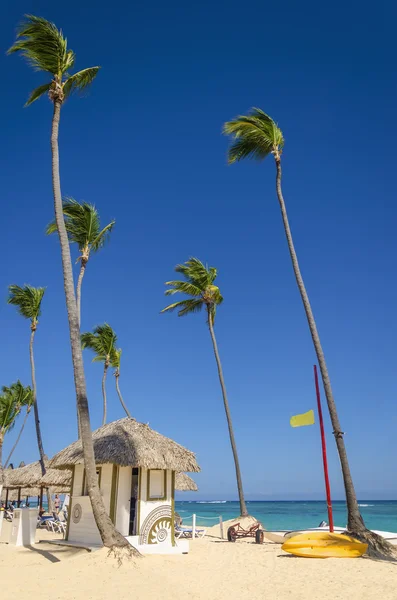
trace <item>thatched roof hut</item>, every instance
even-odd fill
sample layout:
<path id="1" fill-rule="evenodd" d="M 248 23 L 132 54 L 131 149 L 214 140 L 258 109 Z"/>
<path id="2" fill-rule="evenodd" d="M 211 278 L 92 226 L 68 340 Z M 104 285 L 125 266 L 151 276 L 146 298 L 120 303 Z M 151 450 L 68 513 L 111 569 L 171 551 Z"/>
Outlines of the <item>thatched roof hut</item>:
<path id="1" fill-rule="evenodd" d="M 112 464 L 150 469 L 166 469 L 178 472 L 184 471 L 193 472 L 200 471 L 195 454 L 168 438 L 151 429 L 148 425 L 140 423 L 130 418 L 124 418 L 102 426 L 92 433 L 96 464 Z M 71 468 L 75 465 L 83 463 L 82 440 L 78 440 L 54 456 L 48 465 L 52 468 L 60 469 Z"/>
<path id="2" fill-rule="evenodd" d="M 198 491 L 198 487 L 195 481 L 189 476 L 185 473 L 181 472 L 176 474 L 175 481 L 175 490 L 180 491 Z"/>
<path id="3" fill-rule="evenodd" d="M 17 501 L 19 496 L 19 489 L 12 489 L 8 490 L 4 487 L 1 496 L 1 500 L 4 502 L 7 496 L 7 490 L 8 492 L 8 500 L 9 502 L 13 501 Z M 40 495 L 40 488 L 22 488 L 20 492 L 20 497 L 22 501 L 27 497 L 34 497 Z"/>
<path id="4" fill-rule="evenodd" d="M 4 470 L 4 488 L 11 490 L 14 489 L 22 488 L 26 491 L 34 488 L 36 491 L 31 491 L 30 494 L 21 493 L 21 495 L 38 495 L 41 492 L 36 493 L 40 487 L 51 487 L 51 493 L 62 493 L 70 491 L 71 483 L 71 475 L 70 471 L 61 472 L 57 470 L 47 468 L 45 476 L 42 476 L 41 466 L 39 461 L 14 469 L 8 469 Z M 47 461 L 46 468 L 48 463 Z"/>

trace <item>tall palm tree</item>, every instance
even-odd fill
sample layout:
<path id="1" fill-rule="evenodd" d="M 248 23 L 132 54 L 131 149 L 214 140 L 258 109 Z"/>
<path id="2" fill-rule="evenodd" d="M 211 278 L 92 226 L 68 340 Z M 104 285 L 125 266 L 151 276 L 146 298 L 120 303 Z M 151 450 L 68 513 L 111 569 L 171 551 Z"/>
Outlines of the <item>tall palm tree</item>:
<path id="1" fill-rule="evenodd" d="M 39 321 L 38 320 L 41 314 L 41 305 L 46 288 L 35 288 L 29 285 L 21 287 L 14 284 L 9 286 L 9 292 L 8 303 L 16 306 L 19 314 L 30 321 L 30 328 L 31 332 L 29 348 L 32 384 L 33 396 L 33 403 L 35 420 L 36 434 L 39 452 L 42 474 L 44 475 L 46 471 L 45 466 L 45 456 L 42 439 L 37 398 L 37 390 L 35 370 L 34 352 L 33 348 L 35 335 Z"/>
<path id="2" fill-rule="evenodd" d="M 106 384 L 108 368 L 117 360 L 116 354 L 117 352 L 116 348 L 117 336 L 116 334 L 109 324 L 105 323 L 94 328 L 93 332 L 86 332 L 81 335 L 81 341 L 83 350 L 87 348 L 93 351 L 95 355 L 92 362 L 103 362 L 104 368 L 102 379 L 103 413 L 103 418 L 102 425 L 106 425 L 107 411 L 107 403 Z"/>
<path id="3" fill-rule="evenodd" d="M 32 407 L 34 406 L 34 396 L 32 388 L 29 386 L 24 386 L 19 380 L 8 387 L 2 387 L 3 394 L 9 394 L 13 396 L 17 405 L 22 407 L 26 407 L 26 411 L 24 419 L 16 440 L 4 464 L 4 468 L 7 468 L 13 454 L 20 440 Z"/>
<path id="4" fill-rule="evenodd" d="M 0 497 L 2 491 L 4 478 L 3 480 L 2 452 L 5 434 L 13 428 L 15 421 L 21 410 L 21 404 L 18 404 L 13 394 L 7 392 L 0 395 Z"/>
<path id="5" fill-rule="evenodd" d="M 101 249 L 109 238 L 111 232 L 115 224 L 115 220 L 113 220 L 107 225 L 101 229 L 99 214 L 95 206 L 86 202 L 80 203 L 71 197 L 64 199 L 63 206 L 63 211 L 66 228 L 70 243 L 77 243 L 80 253 L 78 260 L 80 263 L 80 271 L 76 288 L 76 298 L 79 323 L 81 323 L 81 289 L 86 267 L 91 253 L 96 253 Z M 46 232 L 49 235 L 57 232 L 57 226 L 55 221 L 48 225 Z"/>
<path id="6" fill-rule="evenodd" d="M 20 53 L 34 70 L 49 73 L 50 81 L 36 88 L 29 96 L 27 104 L 31 104 L 46 93 L 53 104 L 51 139 L 52 163 L 52 178 L 55 218 L 60 242 L 65 294 L 69 325 L 74 376 L 87 486 L 95 520 L 104 545 L 108 547 L 128 547 L 128 543 L 115 528 L 105 509 L 98 483 L 93 446 L 81 345 L 79 323 L 74 286 L 72 266 L 67 230 L 64 222 L 60 181 L 58 137 L 61 109 L 65 100 L 76 91 L 83 91 L 93 82 L 99 70 L 98 66 L 86 68 L 70 76 L 75 62 L 75 53 L 67 48 L 67 40 L 54 24 L 41 17 L 26 15 L 18 30 L 16 41 L 7 53 Z"/>
<path id="7" fill-rule="evenodd" d="M 198 258 L 190 258 L 187 262 L 175 266 L 175 271 L 184 277 L 185 281 L 169 281 L 165 284 L 171 287 L 164 292 L 166 296 L 182 293 L 190 297 L 169 305 L 163 309 L 162 313 L 177 310 L 180 317 L 193 313 L 200 312 L 204 306 L 207 313 L 207 321 L 217 365 L 222 394 L 235 466 L 241 516 L 247 516 L 248 513 L 244 497 L 240 467 L 230 411 L 219 353 L 214 330 L 214 322 L 217 307 L 224 301 L 218 286 L 214 285 L 217 274 L 217 269 L 213 267 L 207 268 Z"/>
<path id="8" fill-rule="evenodd" d="M 344 483 L 348 513 L 348 530 L 356 535 L 367 539 L 372 545 L 376 553 L 376 546 L 382 547 L 381 539 L 375 539 L 371 533 L 367 531 L 360 512 L 349 466 L 342 430 L 336 408 L 325 358 L 313 313 L 300 269 L 294 245 L 281 185 L 281 158 L 284 139 L 282 132 L 272 118 L 258 108 L 253 108 L 248 115 L 241 115 L 232 120 L 224 123 L 223 133 L 233 137 L 228 152 L 228 160 L 229 164 L 248 158 L 263 160 L 269 155 L 273 155 L 276 167 L 276 191 L 293 268 L 296 280 L 304 308 L 320 369 L 335 440 L 340 460 Z"/>
<path id="9" fill-rule="evenodd" d="M 120 370 L 120 366 L 122 350 L 120 347 L 119 349 L 115 348 L 111 356 L 111 366 L 115 369 L 114 373 L 116 386 L 116 390 L 121 404 L 128 417 L 131 418 L 131 415 L 126 406 L 123 399 L 120 389 L 119 384 Z"/>

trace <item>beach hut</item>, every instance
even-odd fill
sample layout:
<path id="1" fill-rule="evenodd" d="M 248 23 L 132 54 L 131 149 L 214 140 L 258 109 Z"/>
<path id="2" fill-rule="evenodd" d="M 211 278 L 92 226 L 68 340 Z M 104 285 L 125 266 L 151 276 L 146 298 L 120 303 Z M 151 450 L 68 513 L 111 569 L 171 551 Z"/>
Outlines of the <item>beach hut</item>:
<path id="1" fill-rule="evenodd" d="M 98 481 L 106 510 L 120 533 L 125 536 L 130 543 L 143 553 L 178 553 L 188 551 L 187 539 L 176 545 L 174 533 L 174 498 L 176 474 L 183 471 L 196 472 L 200 470 L 193 453 L 175 442 L 153 430 L 147 425 L 130 418 L 125 418 L 105 425 L 93 432 L 93 439 Z M 54 456 L 50 463 L 51 468 L 73 470 L 68 524 L 66 538 L 70 544 L 93 546 L 101 545 L 101 538 L 95 522 L 87 490 L 81 441 L 78 440 Z"/>

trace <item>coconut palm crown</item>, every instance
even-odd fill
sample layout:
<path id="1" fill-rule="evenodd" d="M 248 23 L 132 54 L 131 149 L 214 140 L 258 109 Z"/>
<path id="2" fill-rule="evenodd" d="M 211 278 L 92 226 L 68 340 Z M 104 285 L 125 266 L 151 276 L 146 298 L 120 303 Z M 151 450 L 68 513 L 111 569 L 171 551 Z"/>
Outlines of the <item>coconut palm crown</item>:
<path id="1" fill-rule="evenodd" d="M 108 240 L 111 232 L 115 224 L 115 220 L 113 220 L 101 230 L 99 214 L 95 206 L 86 202 L 81 203 L 70 197 L 66 197 L 63 202 L 63 210 L 66 228 L 70 243 L 76 243 L 81 253 L 79 260 L 87 263 L 90 253 L 94 253 L 100 250 Z M 57 232 L 57 227 L 55 221 L 48 225 L 46 232 L 48 234 L 52 234 Z"/>
<path id="2" fill-rule="evenodd" d="M 258 160 L 264 160 L 269 154 L 273 154 L 275 159 L 279 159 L 284 145 L 284 140 L 282 132 L 272 118 L 259 108 L 252 108 L 248 115 L 241 115 L 230 121 L 225 123 L 223 129 L 224 134 L 233 136 L 233 140 L 229 148 L 228 155 L 228 160 L 229 164 L 239 161 L 245 158 L 252 158 Z"/>
<path id="3" fill-rule="evenodd" d="M 55 24 L 41 17 L 28 14 L 18 27 L 16 41 L 8 50 L 8 54 L 20 52 L 34 70 L 48 72 L 51 76 L 51 81 L 40 86 L 31 92 L 25 106 L 30 105 L 47 92 L 52 101 L 56 100 L 62 102 L 74 92 L 86 89 L 92 82 L 96 76 L 100 67 L 96 66 L 84 69 L 72 75 L 70 73 L 75 63 L 75 53 L 67 47 L 67 40 L 63 35 L 62 30 L 57 28 Z"/>
<path id="4" fill-rule="evenodd" d="M 82 348 L 85 349 L 87 348 L 93 351 L 95 355 L 92 362 L 103 362 L 109 366 L 115 350 L 115 345 L 117 341 L 117 335 L 109 324 L 105 323 L 103 325 L 99 325 L 94 328 L 93 332 L 86 332 L 81 335 Z"/>
<path id="5" fill-rule="evenodd" d="M 41 304 L 45 292 L 45 288 L 36 288 L 29 285 L 20 286 L 13 284 L 9 286 L 9 292 L 8 303 L 17 306 L 18 313 L 25 318 L 30 319 L 32 332 L 36 330 L 39 318 L 41 314 Z"/>
<path id="6" fill-rule="evenodd" d="M 205 306 L 209 315 L 210 312 L 214 323 L 217 306 L 223 302 L 223 298 L 218 287 L 213 284 L 217 276 L 217 268 L 205 266 L 198 258 L 191 258 L 183 264 L 179 264 L 175 267 L 175 271 L 182 274 L 186 281 L 180 281 L 176 280 L 165 282 L 170 288 L 165 291 L 165 295 L 169 296 L 178 293 L 182 293 L 192 297 L 171 304 L 164 308 L 161 312 L 172 312 L 176 309 L 180 317 L 193 313 L 198 312 Z"/>

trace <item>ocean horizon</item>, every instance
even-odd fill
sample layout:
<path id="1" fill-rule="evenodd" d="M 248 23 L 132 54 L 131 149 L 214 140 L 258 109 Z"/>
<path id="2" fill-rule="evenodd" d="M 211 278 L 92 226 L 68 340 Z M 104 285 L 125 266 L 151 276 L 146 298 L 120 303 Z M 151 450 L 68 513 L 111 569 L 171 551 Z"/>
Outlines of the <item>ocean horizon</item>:
<path id="1" fill-rule="evenodd" d="M 248 500 L 246 502 L 249 513 L 261 522 L 266 529 L 278 530 L 317 527 L 321 521 L 329 522 L 326 501 L 306 500 Z M 239 517 L 239 502 L 226 500 L 189 500 L 183 501 L 177 500 L 174 507 L 183 520 L 184 525 L 192 524 L 192 515 L 196 513 L 197 523 L 209 527 L 219 523 L 219 515 L 225 521 Z M 397 532 L 397 500 L 359 500 L 359 507 L 367 528 L 385 531 Z M 346 501 L 339 500 L 332 503 L 334 522 L 335 526 L 346 527 L 347 517 Z"/>

